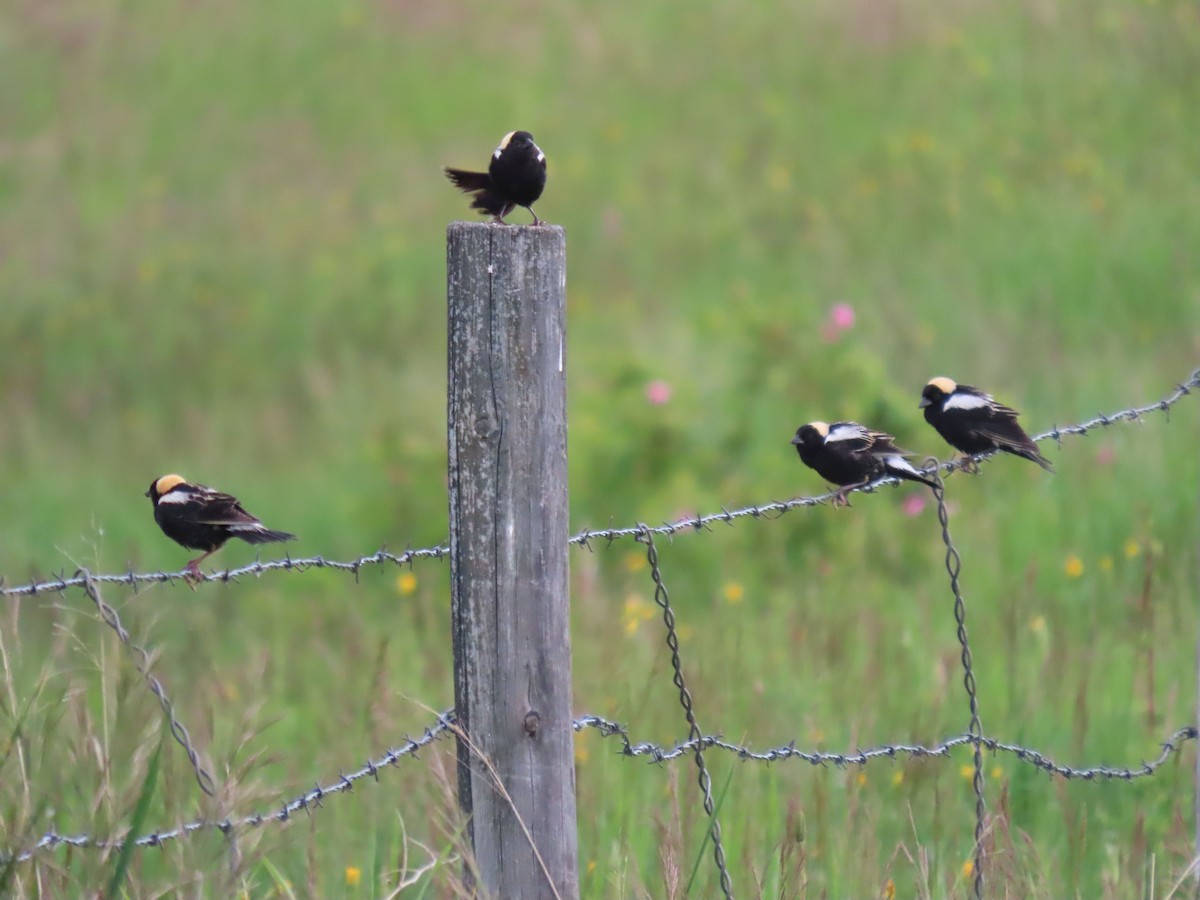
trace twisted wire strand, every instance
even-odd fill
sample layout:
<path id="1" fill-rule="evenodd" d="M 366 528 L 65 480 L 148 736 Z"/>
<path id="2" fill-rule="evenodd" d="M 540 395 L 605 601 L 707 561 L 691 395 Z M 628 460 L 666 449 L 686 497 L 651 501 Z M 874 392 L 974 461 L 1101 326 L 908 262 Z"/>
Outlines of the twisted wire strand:
<path id="1" fill-rule="evenodd" d="M 685 683 L 679 650 L 679 641 L 668 593 L 660 571 L 657 551 L 652 534 L 646 529 L 641 539 L 645 541 L 648 562 L 654 586 L 655 602 L 661 607 L 666 634 L 666 642 L 671 654 L 674 684 L 678 690 L 680 703 L 684 711 L 689 730 L 689 738 L 695 743 L 692 752 L 698 772 L 698 782 L 703 795 L 703 807 L 710 821 L 710 835 L 713 842 L 715 863 L 718 869 L 722 892 L 726 900 L 733 900 L 732 881 L 727 867 L 720 823 L 716 815 L 712 792 L 711 776 L 704 761 L 702 742 L 703 735 L 696 718 L 691 694 Z"/>
<path id="2" fill-rule="evenodd" d="M 131 570 L 125 573 L 89 575 L 92 582 L 134 586 L 141 584 L 235 582 L 246 576 L 259 576 L 276 571 L 301 572 L 316 569 L 327 569 L 352 573 L 357 579 L 362 568 L 390 563 L 400 566 L 409 566 L 417 560 L 446 558 L 449 552 L 448 544 L 434 547 L 408 550 L 397 555 L 384 549 L 347 561 L 328 560 L 320 556 L 293 559 L 289 557 L 280 560 L 258 561 L 239 567 L 205 573 L 197 580 L 184 570 L 170 572 L 160 571 L 138 573 Z M 10 587 L 0 579 L 0 595 L 15 596 L 33 596 L 45 593 L 59 593 L 71 588 L 84 588 L 84 580 L 77 572 L 73 577 L 59 576 Z"/>
<path id="3" fill-rule="evenodd" d="M 978 742 L 991 753 L 1007 754 L 1047 774 L 1068 780 L 1099 781 L 1132 781 L 1151 776 L 1188 743 L 1200 739 L 1200 731 L 1194 726 L 1181 727 L 1161 742 L 1159 755 L 1134 767 L 1095 766 L 1075 767 L 1057 762 L 1038 750 L 986 737 L 977 739 L 969 734 L 954 735 L 930 746 L 907 744 L 887 744 L 846 753 L 807 751 L 798 748 L 795 741 L 762 750 L 724 740 L 718 735 L 705 735 L 668 745 L 634 741 L 624 725 L 597 715 L 583 715 L 573 720 L 573 731 L 597 730 L 602 738 L 618 738 L 621 756 L 632 759 L 645 758 L 656 765 L 671 762 L 700 749 L 724 751 L 745 762 L 768 764 L 796 760 L 815 766 L 864 766 L 876 760 L 908 758 L 947 759 L 953 749 Z M 159 846 L 209 829 L 224 833 L 288 821 L 298 811 L 314 812 L 325 798 L 349 792 L 353 784 L 368 776 L 378 782 L 380 769 L 398 764 L 404 756 L 418 757 L 416 752 L 446 735 L 455 721 L 453 709 L 445 712 L 417 739 L 407 738 L 399 749 L 392 749 L 350 773 L 286 802 L 278 810 L 219 821 L 197 820 L 169 829 L 150 832 L 133 839 L 136 848 Z M 50 829 L 31 848 L 14 855 L 0 852 L 0 864 L 29 861 L 39 852 L 65 846 L 78 848 L 107 849 L 120 846 L 126 838 L 125 833 L 103 839 L 84 833 L 62 834 Z"/>
<path id="4" fill-rule="evenodd" d="M 862 766 L 879 759 L 895 760 L 902 757 L 919 758 L 948 758 L 951 750 L 962 746 L 977 745 L 993 753 L 1011 754 L 1021 762 L 1053 776 L 1069 780 L 1098 781 L 1131 781 L 1151 776 L 1187 743 L 1198 739 L 1200 732 L 1194 725 L 1179 728 L 1161 743 L 1159 755 L 1153 760 L 1144 760 L 1136 767 L 1091 766 L 1075 767 L 1056 762 L 1038 750 L 968 733 L 952 736 L 932 745 L 888 744 L 846 753 L 807 751 L 797 748 L 795 741 L 763 750 L 754 750 L 751 746 L 728 742 L 715 734 L 663 746 L 652 742 L 634 742 L 625 726 L 600 716 L 588 715 L 577 718 L 573 724 L 576 732 L 591 729 L 597 730 L 603 738 L 618 738 L 621 745 L 618 752 L 624 757 L 645 758 L 656 764 L 674 761 L 697 748 L 723 750 L 746 762 L 769 763 L 799 760 L 814 766 L 832 766 L 839 768 Z"/>
<path id="5" fill-rule="evenodd" d="M 202 791 L 210 797 L 216 797 L 216 787 L 212 776 L 204 767 L 186 726 L 177 717 L 173 705 L 159 679 L 150 672 L 150 657 L 148 651 L 133 640 L 122 624 L 116 611 L 103 600 L 98 587 L 86 569 L 80 569 L 76 576 L 82 579 L 84 591 L 96 606 L 103 620 L 118 636 L 121 641 L 133 655 L 135 665 L 151 691 L 158 700 L 167 719 L 173 739 L 183 748 L 193 769 L 196 780 Z"/>
<path id="6" fill-rule="evenodd" d="M 221 821 L 197 820 L 169 829 L 151 832 L 134 838 L 134 847 L 158 847 L 170 841 L 183 839 L 200 832 L 215 830 L 227 835 L 246 828 L 257 828 L 270 823 L 286 823 L 299 811 L 310 813 L 320 808 L 326 798 L 351 791 L 355 783 L 369 777 L 378 783 L 380 770 L 397 766 L 402 758 L 409 756 L 416 758 L 418 751 L 449 733 L 455 721 L 453 709 L 439 714 L 436 722 L 426 728 L 419 738 L 406 738 L 402 745 L 368 761 L 357 770 L 348 774 L 340 774 L 338 778 L 324 786 L 318 785 L 298 797 L 284 802 L 280 808 L 272 812 L 251 814 L 238 818 L 228 818 Z M 11 858 L 0 852 L 0 864 L 7 864 L 10 858 L 20 863 L 32 859 L 38 852 L 63 846 L 78 848 L 109 849 L 121 846 L 127 838 L 126 833 L 106 838 L 99 838 L 83 833 L 67 835 L 51 830 L 42 835 L 33 847 Z"/>
<path id="7" fill-rule="evenodd" d="M 973 770 L 972 785 L 975 796 L 975 820 L 973 859 L 973 890 L 976 900 L 983 900 L 983 864 L 984 858 L 983 839 L 986 815 L 982 747 L 983 734 L 970 646 L 966 624 L 966 608 L 959 580 L 961 572 L 961 557 L 953 542 L 949 528 L 949 515 L 945 497 L 945 488 L 941 474 L 937 469 L 937 461 L 933 460 L 931 464 L 938 518 L 945 551 L 945 565 L 954 602 L 953 608 L 956 625 L 956 633 L 961 649 L 960 655 L 963 671 L 963 682 L 968 701 L 970 716 L 968 731 L 973 747 Z"/>

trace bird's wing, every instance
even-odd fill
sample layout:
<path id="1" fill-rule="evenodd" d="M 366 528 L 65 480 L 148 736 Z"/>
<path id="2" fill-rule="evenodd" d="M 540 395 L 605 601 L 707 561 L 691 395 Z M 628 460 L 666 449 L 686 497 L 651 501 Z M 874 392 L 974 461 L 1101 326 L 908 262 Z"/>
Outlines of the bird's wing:
<path id="1" fill-rule="evenodd" d="M 197 520 L 203 524 L 226 526 L 236 526 L 240 525 L 261 526 L 261 521 L 247 512 L 236 498 L 230 495 L 211 490 L 203 498 L 203 508 Z"/>
<path id="2" fill-rule="evenodd" d="M 859 424 L 851 422 L 839 422 L 831 426 L 824 442 L 828 444 L 840 443 L 856 451 L 869 450 L 881 436 L 887 437 L 877 432 L 872 431 Z"/>

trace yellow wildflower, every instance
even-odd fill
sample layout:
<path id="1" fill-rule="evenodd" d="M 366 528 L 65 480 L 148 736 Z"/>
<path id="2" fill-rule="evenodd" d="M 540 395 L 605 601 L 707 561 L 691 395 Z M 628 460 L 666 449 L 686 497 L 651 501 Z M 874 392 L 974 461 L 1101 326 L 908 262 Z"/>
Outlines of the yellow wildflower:
<path id="1" fill-rule="evenodd" d="M 353 887 L 359 885 L 361 878 L 361 870 L 357 867 L 349 866 L 345 868 L 344 874 L 346 885 Z"/>
<path id="2" fill-rule="evenodd" d="M 403 596 L 408 596 L 412 594 L 416 591 L 418 583 L 417 575 L 410 571 L 405 571 L 398 576 L 396 580 L 396 586 L 399 593 Z"/>
<path id="3" fill-rule="evenodd" d="M 1068 556 L 1065 562 L 1064 567 L 1065 574 L 1070 578 L 1078 578 L 1084 573 L 1084 563 L 1078 556 L 1073 554 Z"/>

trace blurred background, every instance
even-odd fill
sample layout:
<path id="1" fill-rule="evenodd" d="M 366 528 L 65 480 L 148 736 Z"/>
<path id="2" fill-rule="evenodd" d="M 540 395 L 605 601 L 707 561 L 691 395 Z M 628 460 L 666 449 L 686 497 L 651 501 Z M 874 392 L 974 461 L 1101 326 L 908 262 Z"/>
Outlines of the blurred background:
<path id="1" fill-rule="evenodd" d="M 925 380 L 941 373 L 992 391 L 1037 432 L 1161 398 L 1200 360 L 1200 11 L 1186 0 L 706 2 L 687 6 L 530 2 L 13 0 L 0 11 L 0 566 L 9 585 L 61 570 L 179 570 L 190 556 L 160 534 L 143 491 L 168 471 L 235 493 L 270 526 L 300 534 L 290 553 L 338 558 L 445 541 L 445 224 L 473 216 L 440 167 L 482 168 L 506 131 L 529 129 L 548 157 L 549 183 L 536 211 L 567 230 L 572 530 L 661 520 L 824 490 L 787 442 L 810 419 L 865 421 L 921 454 L 951 454 L 915 408 Z M 1057 475 L 1010 458 L 949 482 L 987 731 L 1073 763 L 1135 764 L 1195 712 L 1197 409 L 1189 397 L 1171 414 L 1046 447 Z M 813 510 L 679 540 L 661 549 L 703 727 L 762 747 L 790 741 L 834 751 L 898 740 L 928 742 L 965 730 L 967 716 L 936 522 L 926 494 L 908 487 L 857 499 L 850 511 Z M 244 814 L 382 751 L 452 702 L 446 565 L 435 561 L 402 573 L 282 575 L 240 585 L 108 592 L 137 637 L 162 653 L 156 666 L 229 788 L 228 807 Z M 957 895 L 965 891 L 972 817 L 960 760 L 845 772 L 715 762 L 733 871 L 746 896 Z M 0 767 L 0 815 L 12 836 L 124 827 L 160 722 L 129 661 L 76 596 L 10 601 L 0 632 L 6 652 L 4 714 L 28 708 L 24 755 Z M 1053 785 L 1003 757 L 988 765 L 1000 880 L 1020 896 L 1131 896 L 1131 886 L 1174 884 L 1191 859 L 1191 750 L 1156 779 L 1133 785 Z M 212 871 L 211 894 L 377 896 L 393 889 L 400 835 L 416 835 L 445 863 L 419 881 L 434 896 L 453 896 L 453 801 L 422 764 L 313 817 L 321 845 L 296 830 L 259 832 L 232 874 L 212 839 L 143 862 L 126 889 L 145 897 Z M 671 742 L 684 734 L 640 549 L 620 546 L 573 553 L 577 709 L 625 721 L 640 738 Z M 667 771 L 621 760 L 595 734 L 578 739 L 584 896 L 670 896 L 668 855 L 689 871 L 706 830 L 686 763 Z M 159 822 L 205 815 L 176 747 L 166 746 Z M 41 872 L 67 892 L 107 869 L 87 855 Z M 232 543 L 210 563 L 224 567 L 252 561 L 255 548 Z M 705 856 L 692 895 L 716 890 Z"/>

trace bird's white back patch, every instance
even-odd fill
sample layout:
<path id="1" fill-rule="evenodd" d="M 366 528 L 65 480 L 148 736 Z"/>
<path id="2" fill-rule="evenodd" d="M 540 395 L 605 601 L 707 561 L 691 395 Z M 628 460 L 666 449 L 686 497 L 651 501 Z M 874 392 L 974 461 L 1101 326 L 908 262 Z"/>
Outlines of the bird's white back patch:
<path id="1" fill-rule="evenodd" d="M 534 147 L 537 151 L 537 156 L 536 158 L 539 163 L 544 162 L 545 158 L 544 154 L 536 144 L 534 144 Z"/>
<path id="2" fill-rule="evenodd" d="M 260 523 L 234 523 L 228 525 L 229 530 L 233 532 L 255 532 L 265 530 L 265 527 Z"/>
<path id="3" fill-rule="evenodd" d="M 980 395 L 962 392 L 956 392 L 948 397 L 943 405 L 943 409 L 948 410 L 952 409 L 969 410 L 984 408 L 992 405 L 993 401 L 989 395 Z"/>
<path id="4" fill-rule="evenodd" d="M 869 432 L 865 427 L 852 423 L 844 423 L 831 428 L 824 442 L 829 443 L 846 440 L 862 440 L 869 437 Z"/>
<path id="5" fill-rule="evenodd" d="M 193 502 L 197 499 L 196 494 L 190 491 L 175 490 L 162 495 L 157 502 L 161 504 L 180 504 Z"/>

